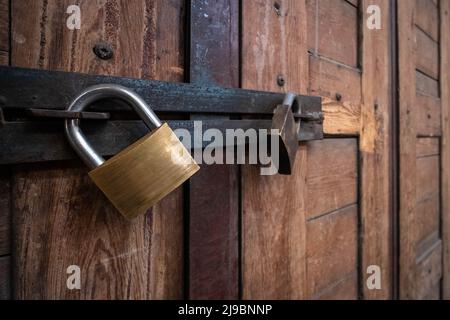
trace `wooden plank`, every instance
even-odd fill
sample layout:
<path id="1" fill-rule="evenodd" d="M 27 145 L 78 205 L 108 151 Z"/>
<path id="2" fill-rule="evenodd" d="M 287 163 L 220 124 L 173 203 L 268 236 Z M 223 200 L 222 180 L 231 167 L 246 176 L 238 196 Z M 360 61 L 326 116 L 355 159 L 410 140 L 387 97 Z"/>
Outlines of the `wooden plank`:
<path id="1" fill-rule="evenodd" d="M 441 99 L 433 97 L 418 93 L 416 96 L 416 106 L 415 111 L 417 134 L 419 136 L 432 136 L 434 137 L 441 136 Z"/>
<path id="2" fill-rule="evenodd" d="M 10 1 L 8 0 L 0 0 L 0 51 L 3 51 L 8 52 L 10 48 L 9 49 L 10 44 L 9 43 L 9 7 Z"/>
<path id="3" fill-rule="evenodd" d="M 359 135 L 360 128 L 361 116 L 360 118 L 361 109 L 359 105 L 354 105 L 350 103 L 340 103 L 328 98 L 322 98 L 322 108 L 324 115 L 324 120 L 323 129 L 325 134 L 344 135 L 352 135 L 354 136 Z"/>
<path id="4" fill-rule="evenodd" d="M 415 13 L 415 23 L 435 41 L 439 41 L 439 11 L 437 5 L 431 0 L 416 0 L 415 3 L 416 8 Z"/>
<path id="5" fill-rule="evenodd" d="M 361 73 L 357 70 L 344 67 L 318 57 L 310 56 L 309 85 L 309 94 L 314 95 L 323 96 L 322 106 L 324 114 L 324 132 L 328 134 L 338 134 L 355 135 L 359 134 L 361 123 L 361 116 L 360 118 L 361 109 L 360 105 L 361 99 Z M 341 101 L 336 101 L 339 95 Z"/>
<path id="6" fill-rule="evenodd" d="M 317 50 L 318 44 L 318 21 L 317 17 L 318 13 L 318 0 L 306 0 L 307 20 L 307 40 L 308 50 L 314 54 L 314 56 L 318 54 Z"/>
<path id="7" fill-rule="evenodd" d="M 357 202 L 357 143 L 356 139 L 326 139 L 321 141 L 313 141 L 308 144 L 308 158 L 306 170 L 307 191 L 306 218 L 310 219 L 349 205 L 353 204 Z"/>
<path id="8" fill-rule="evenodd" d="M 416 161 L 416 172 L 417 170 L 416 179 L 416 197 L 417 201 L 424 200 L 433 196 L 439 194 L 440 182 L 439 184 L 440 178 L 439 176 L 440 172 L 440 161 L 439 156 L 429 156 L 431 157 L 418 158 Z"/>
<path id="9" fill-rule="evenodd" d="M 415 236 L 416 184 L 416 131 L 415 110 L 417 109 L 415 103 L 416 89 L 414 31 L 414 3 L 411 1 L 397 1 L 398 10 L 397 14 L 398 32 L 399 90 L 399 146 L 400 150 L 399 185 L 399 217 L 400 255 L 399 264 L 400 268 L 399 277 L 399 298 L 404 299 L 411 299 L 415 298 Z"/>
<path id="10" fill-rule="evenodd" d="M 8 65 L 9 63 L 9 54 L 8 52 L 0 51 L 0 65 Z"/>
<path id="11" fill-rule="evenodd" d="M 440 286 L 435 284 L 439 284 L 442 276 L 442 243 L 440 239 L 432 246 L 426 254 L 418 259 L 418 268 L 416 276 L 418 284 L 417 285 L 418 289 L 417 294 L 418 299 L 423 299 L 431 297 L 439 298 L 440 294 Z"/>
<path id="12" fill-rule="evenodd" d="M 10 173 L 8 169 L 4 167 L 0 167 L 0 256 L 6 255 L 11 253 L 10 242 L 11 223 L 10 196 Z M 0 275 L 1 278 L 1 272 Z"/>
<path id="13" fill-rule="evenodd" d="M 17 167 L 14 172 L 12 187 L 16 195 L 13 200 L 14 240 L 14 276 L 15 298 L 22 299 L 56 298 L 117 299 L 183 298 L 183 230 L 182 189 L 175 191 L 150 213 L 131 222 L 125 222 L 88 178 L 85 167 L 77 164 L 57 164 Z M 182 45 L 179 35 L 183 25 L 183 1 L 134 2 L 131 6 L 127 1 L 103 2 L 82 2 L 83 22 L 81 30 L 71 31 L 65 27 L 66 9 L 71 1 L 53 1 L 14 2 L 12 9 L 12 30 L 14 35 L 12 53 L 13 66 L 19 66 L 90 73 L 175 80 L 182 81 L 180 59 Z M 80 265 L 82 278 L 81 290 L 66 290 L 67 267 L 73 264 Z M 93 45 L 100 40 L 108 41 L 114 47 L 114 57 L 110 60 L 99 60 L 92 52 Z M 157 18 L 157 8 L 172 18 L 162 21 Z M 168 70 L 157 69 L 157 64 L 172 66 Z M 166 54 L 156 56 L 157 48 Z"/>
<path id="14" fill-rule="evenodd" d="M 358 242 L 357 227 L 358 223 L 357 212 L 358 212 L 357 205 L 356 204 L 307 222 L 307 268 L 308 298 L 314 297 L 321 292 L 326 291 L 328 287 L 332 286 L 341 279 L 347 278 L 349 274 L 353 274 L 357 271 Z M 353 278 L 355 286 L 357 283 L 357 278 Z"/>
<path id="15" fill-rule="evenodd" d="M 338 0 L 336 1 L 318 1 L 317 14 L 317 50 L 319 55 L 326 57 L 349 66 L 358 67 L 358 10 L 349 3 L 344 0 Z"/>
<path id="16" fill-rule="evenodd" d="M 420 157 L 435 156 L 440 154 L 440 143 L 439 139 L 435 138 L 418 138 L 416 144 L 416 155 L 418 158 Z"/>
<path id="17" fill-rule="evenodd" d="M 441 32 L 440 49 L 441 47 L 440 58 L 441 56 L 440 66 L 442 75 L 447 74 L 447 76 L 443 76 L 440 82 L 441 88 L 442 110 L 442 128 L 441 151 L 442 156 L 441 163 L 441 206 L 443 248 L 443 273 L 442 290 L 444 299 L 450 299 L 450 209 L 450 169 L 448 165 L 450 161 L 450 81 L 448 75 L 448 70 L 450 70 L 450 37 L 448 32 Z M 440 6 L 440 30 L 450 30 L 450 1 L 441 1 Z"/>
<path id="18" fill-rule="evenodd" d="M 384 14 L 381 23 L 384 27 L 376 33 L 362 26 L 362 59 L 363 63 L 362 84 L 361 129 L 359 149 L 361 168 L 361 206 L 362 260 L 360 281 L 363 298 L 368 299 L 392 299 L 392 272 L 393 268 L 392 253 L 392 217 L 391 196 L 392 188 L 391 173 L 393 169 L 391 162 L 391 120 L 393 107 L 391 103 L 391 95 L 395 93 L 391 92 L 391 73 L 392 63 L 390 37 L 390 16 L 391 12 L 389 1 L 385 0 L 378 1 L 363 1 L 362 5 L 364 9 L 371 5 L 378 5 Z M 377 265 L 381 268 L 382 276 L 381 290 L 369 290 L 365 284 L 367 267 L 371 265 Z"/>
<path id="19" fill-rule="evenodd" d="M 310 56 L 310 64 L 309 93 L 312 95 L 316 95 L 329 98 L 333 100 L 339 100 L 343 103 L 348 103 L 354 105 L 359 106 L 361 102 L 361 74 L 358 70 L 342 66 L 321 58 Z M 336 99 L 339 95 L 340 99 Z"/>
<path id="20" fill-rule="evenodd" d="M 415 28 L 417 46 L 417 50 L 416 61 L 417 69 L 434 79 L 439 80 L 439 44 L 432 39 L 419 28 Z"/>
<path id="21" fill-rule="evenodd" d="M 307 151 L 306 146 L 300 146 L 292 176 L 261 176 L 259 170 L 253 167 L 243 167 L 242 190 L 242 299 L 301 299 L 306 297 L 305 224 L 305 171 Z M 275 10 L 273 1 L 266 0 L 242 1 L 242 68 L 241 78 L 243 88 L 255 88 L 263 90 L 292 91 L 303 93 L 307 92 L 308 63 L 306 37 L 306 9 L 304 0 L 287 0 L 277 1 L 279 9 Z M 277 84 L 277 78 L 280 74 L 284 75 L 285 84 L 281 89 Z"/>
<path id="22" fill-rule="evenodd" d="M 323 300 L 358 300 L 358 282 L 357 278 L 358 276 L 356 272 L 354 272 L 346 277 L 337 281 L 337 282 L 326 288 L 326 289 L 312 297 L 315 301 L 316 299 Z"/>
<path id="23" fill-rule="evenodd" d="M 199 173 L 190 179 L 189 184 L 189 277 L 188 281 L 189 299 L 239 299 L 239 236 L 238 232 L 239 210 L 239 171 L 238 166 L 212 165 L 202 165 Z M 211 3 L 205 0 L 195 0 L 190 2 L 190 52 L 189 81 L 204 86 L 220 85 L 230 87 L 239 87 L 239 3 L 235 1 L 218 1 Z"/>
<path id="24" fill-rule="evenodd" d="M 417 232 L 415 236 L 416 250 L 418 253 L 422 252 L 428 248 L 430 244 L 430 238 L 432 243 L 439 237 L 440 221 L 440 201 L 439 194 L 435 194 L 425 199 L 421 200 L 416 203 L 416 210 Z"/>
<path id="25" fill-rule="evenodd" d="M 4 257 L 0 257 L 0 300 L 7 300 L 11 299 L 11 283 L 10 285 L 11 275 L 10 259 L 9 255 Z"/>
<path id="26" fill-rule="evenodd" d="M 416 81 L 416 89 L 418 94 L 421 94 L 437 98 L 439 97 L 439 82 L 436 80 L 418 71 L 417 70 L 415 75 Z"/>
<path id="27" fill-rule="evenodd" d="M 258 168 L 248 166 L 243 172 L 243 237 L 242 242 L 243 284 L 243 299 L 306 299 L 305 284 L 305 239 L 304 203 L 302 195 L 305 189 L 306 146 L 301 146 L 298 152 L 292 176 L 261 176 Z"/>

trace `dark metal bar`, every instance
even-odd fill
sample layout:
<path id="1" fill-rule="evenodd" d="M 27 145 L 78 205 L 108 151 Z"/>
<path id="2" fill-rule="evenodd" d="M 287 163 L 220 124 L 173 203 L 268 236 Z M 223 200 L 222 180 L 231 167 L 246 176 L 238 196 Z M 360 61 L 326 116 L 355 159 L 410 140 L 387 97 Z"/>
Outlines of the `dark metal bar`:
<path id="1" fill-rule="evenodd" d="M 63 122 L 33 121 L 25 122 L 5 122 L 0 128 L 0 164 L 8 164 L 70 159 L 77 157 L 69 145 L 63 133 Z M 93 146 L 101 155 L 106 156 L 114 155 L 149 132 L 147 128 L 142 121 L 87 121 L 82 124 L 83 131 Z M 246 120 L 238 121 L 217 119 L 219 120 L 202 120 L 202 130 L 205 131 L 210 128 L 218 129 L 224 133 L 228 129 L 270 129 L 271 120 Z M 194 122 L 190 120 L 167 121 L 173 130 L 182 128 L 188 130 L 194 139 Z M 202 147 L 205 147 L 208 143 L 202 141 Z M 194 145 L 193 138 L 190 144 Z"/>
<path id="2" fill-rule="evenodd" d="M 109 83 L 119 84 L 131 88 L 137 93 L 157 112 L 197 113 L 236 114 L 272 114 L 275 107 L 283 101 L 284 94 L 211 86 L 202 86 L 193 84 L 173 83 L 150 80 L 105 76 L 90 75 L 78 73 L 39 70 L 7 67 L 1 66 L 0 71 L 0 107 L 55 109 L 64 110 L 81 91 L 90 85 Z M 126 110 L 130 108 L 123 103 L 100 103 L 92 108 L 93 111 L 118 110 Z M 305 107 L 312 106 L 321 107 L 321 101 L 319 97 L 299 96 L 300 101 Z M 205 74 L 203 79 L 208 79 Z"/>
<path id="3" fill-rule="evenodd" d="M 53 118 L 72 119 L 87 119 L 106 120 L 110 118 L 110 114 L 106 112 L 105 113 L 101 112 L 80 112 L 64 110 L 59 110 L 39 109 L 31 108 L 25 110 L 26 114 L 35 117 Z"/>

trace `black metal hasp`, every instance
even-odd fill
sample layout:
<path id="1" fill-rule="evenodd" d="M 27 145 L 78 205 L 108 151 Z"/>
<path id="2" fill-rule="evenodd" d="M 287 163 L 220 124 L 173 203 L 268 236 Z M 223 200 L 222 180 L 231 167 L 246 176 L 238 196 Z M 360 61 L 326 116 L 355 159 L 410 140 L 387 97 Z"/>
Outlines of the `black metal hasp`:
<path id="1" fill-rule="evenodd" d="M 103 120 L 109 121 L 86 121 L 84 130 L 86 135 L 96 149 L 103 155 L 113 155 L 148 132 L 139 120 L 110 120 L 110 113 L 127 110 L 128 106 L 120 101 L 104 101 L 94 105 L 86 112 L 76 113 L 64 111 L 81 90 L 92 85 L 104 83 L 119 84 L 132 89 L 150 105 L 156 113 L 163 114 L 169 119 L 173 113 L 179 119 L 191 114 L 200 114 L 205 117 L 203 124 L 204 130 L 215 128 L 225 132 L 226 129 L 270 129 L 274 127 L 272 119 L 279 105 L 283 105 L 285 94 L 231 88 L 198 86 L 193 84 L 173 83 L 149 80 L 83 74 L 7 67 L 0 67 L 0 112 L 5 114 L 4 119 L 0 118 L 0 164 L 69 159 L 74 157 L 64 138 L 61 124 L 46 118 L 73 118 Z M 292 113 L 299 128 L 294 138 L 295 142 L 323 139 L 323 119 L 321 101 L 319 97 L 297 95 L 295 101 L 299 108 L 294 107 Z M 183 128 L 193 131 L 193 120 L 167 120 L 172 129 Z M 208 119 L 208 114 L 221 114 L 231 116 L 234 120 Z M 7 114 L 19 114 L 19 121 Z"/>

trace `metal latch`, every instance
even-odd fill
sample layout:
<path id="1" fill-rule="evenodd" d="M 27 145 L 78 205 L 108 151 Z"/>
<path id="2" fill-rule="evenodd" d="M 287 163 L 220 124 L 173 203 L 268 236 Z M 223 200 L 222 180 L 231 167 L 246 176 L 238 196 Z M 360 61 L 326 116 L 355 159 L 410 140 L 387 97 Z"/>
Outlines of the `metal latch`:
<path id="1" fill-rule="evenodd" d="M 85 88 L 92 85 L 107 83 L 117 84 L 130 88 L 142 97 L 162 119 L 168 122 L 172 129 L 184 128 L 193 133 L 195 124 L 189 119 L 191 115 L 201 114 L 204 130 L 214 128 L 224 132 L 228 129 L 279 129 L 280 153 L 280 174 L 290 174 L 299 142 L 323 139 L 323 117 L 320 97 L 257 91 L 231 88 L 213 87 L 202 87 L 197 85 L 118 77 L 114 77 L 7 67 L 0 67 L 0 112 L 3 116 L 0 125 L 0 164 L 68 159 L 75 157 L 63 137 L 60 122 L 50 118 L 73 119 L 92 119 L 83 123 L 85 134 L 102 156 L 113 155 L 147 133 L 148 129 L 138 120 L 120 120 L 114 115 L 126 113 L 129 107 L 119 101 L 102 101 L 91 106 L 89 110 L 81 112 L 65 111 L 66 107 L 74 97 Z M 229 119 L 208 118 L 208 114 L 225 116 Z"/>

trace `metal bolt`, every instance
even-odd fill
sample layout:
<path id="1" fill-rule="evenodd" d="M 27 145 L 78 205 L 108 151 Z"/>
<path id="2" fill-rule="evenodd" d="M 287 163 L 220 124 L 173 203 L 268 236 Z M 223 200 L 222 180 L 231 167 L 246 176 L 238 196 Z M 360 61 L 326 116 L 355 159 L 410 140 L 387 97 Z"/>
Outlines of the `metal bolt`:
<path id="1" fill-rule="evenodd" d="M 94 46 L 93 51 L 97 57 L 103 60 L 108 60 L 112 58 L 113 56 L 113 50 L 112 46 L 108 43 L 104 42 L 99 42 Z"/>
<path id="2" fill-rule="evenodd" d="M 281 6 L 279 2 L 275 2 L 274 4 L 274 8 L 278 16 L 281 16 Z"/>
<path id="3" fill-rule="evenodd" d="M 279 75 L 278 74 L 277 81 L 278 86 L 282 87 L 284 86 L 286 81 L 285 80 L 284 76 L 283 75 Z"/>

